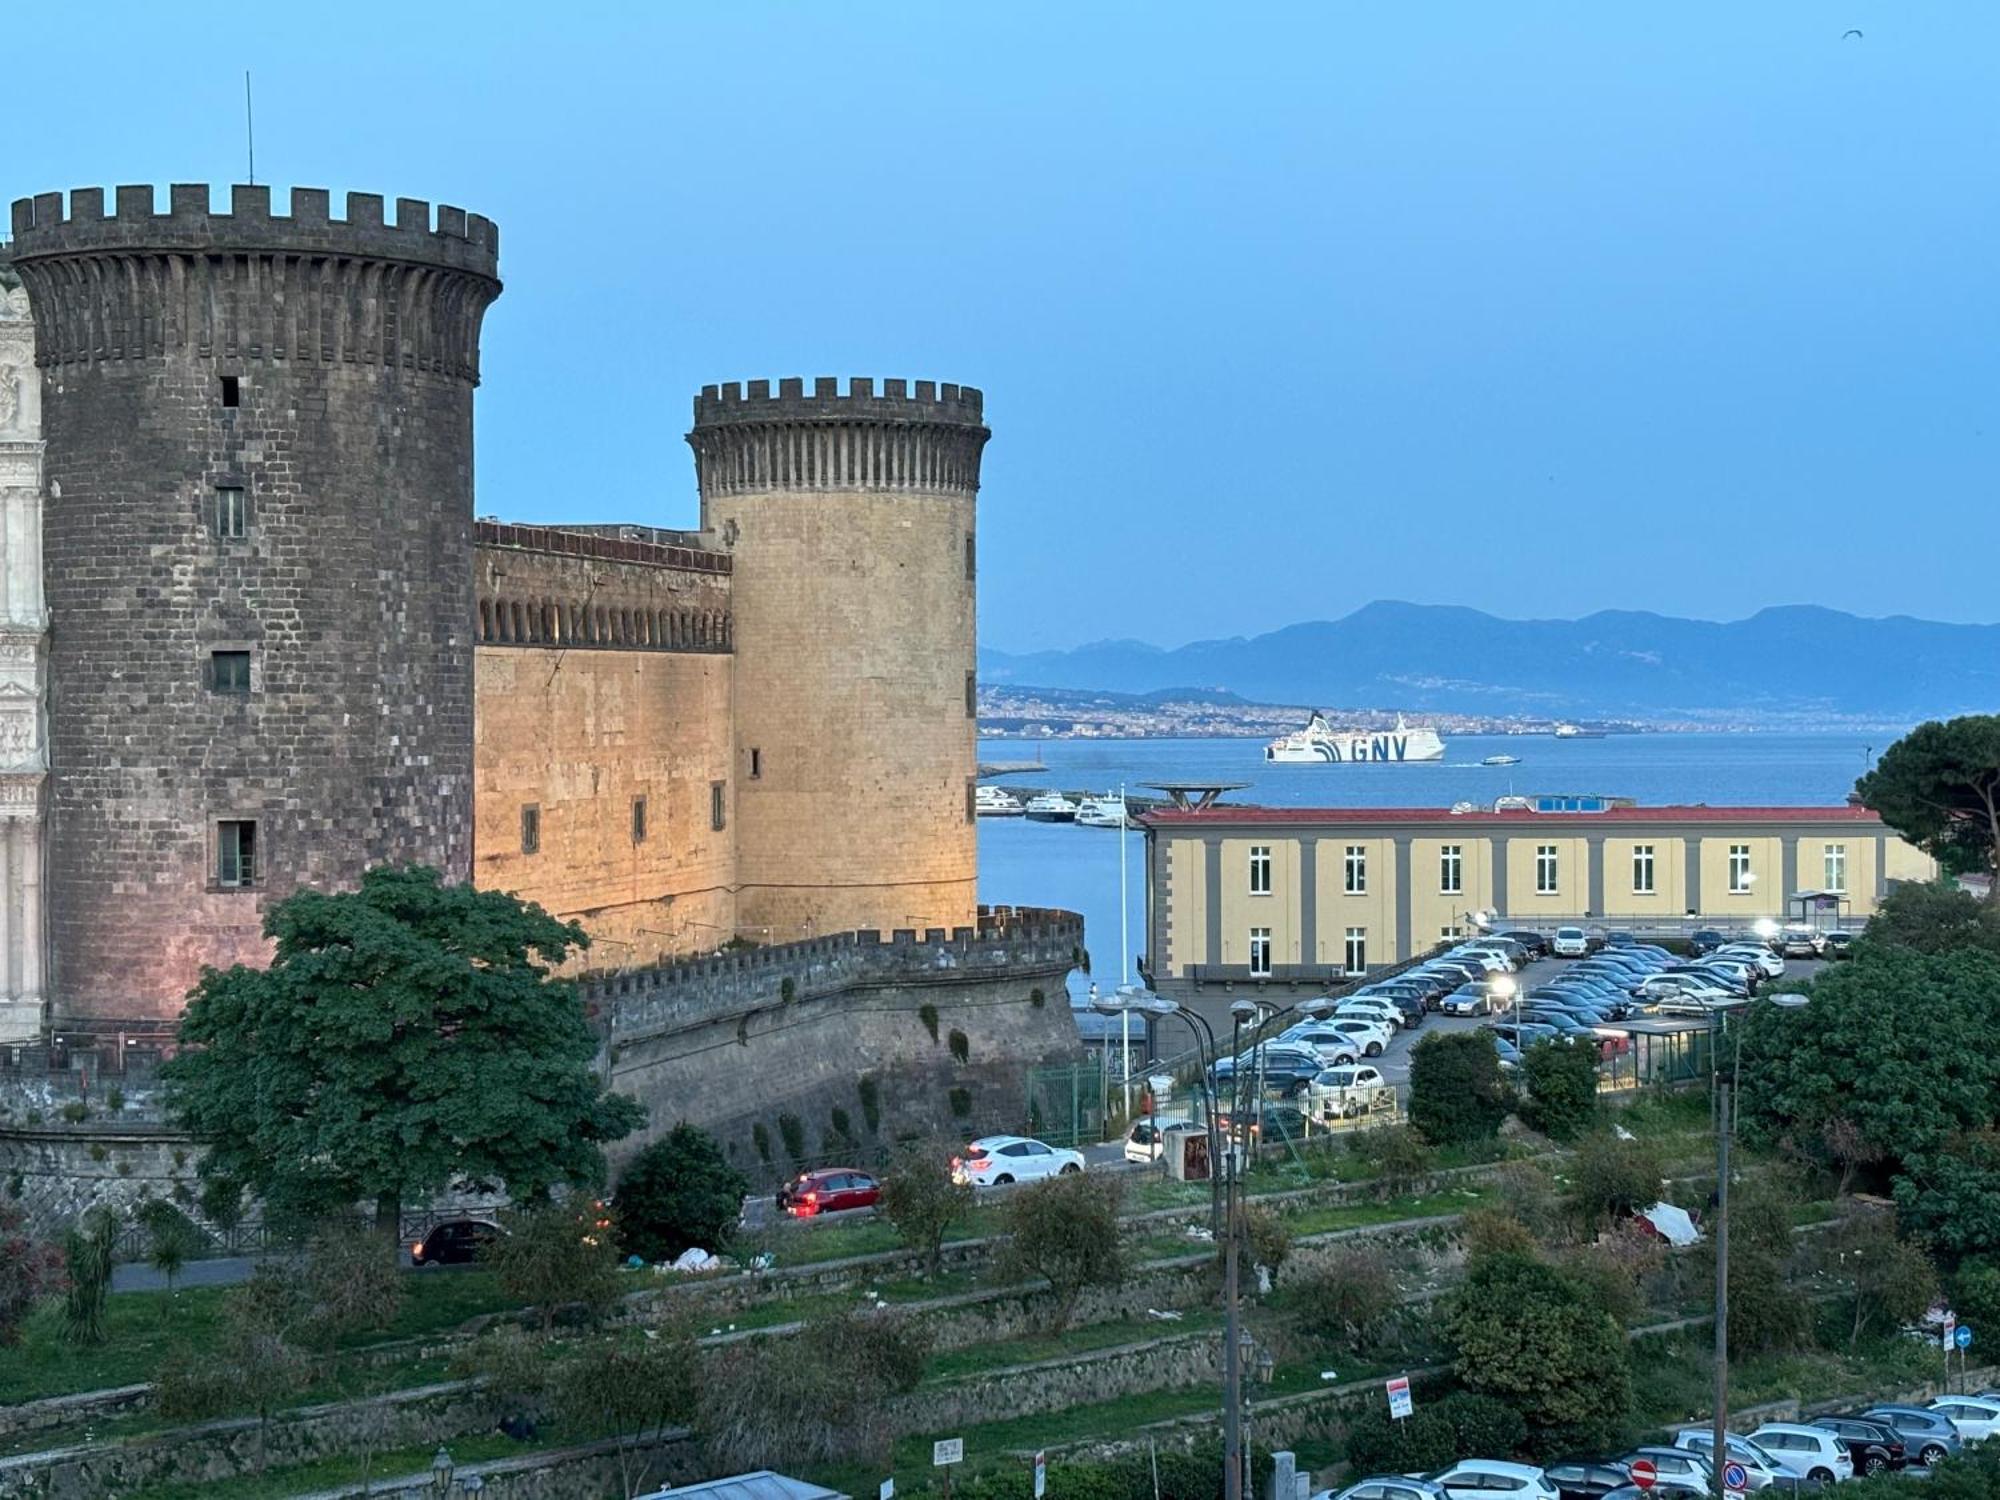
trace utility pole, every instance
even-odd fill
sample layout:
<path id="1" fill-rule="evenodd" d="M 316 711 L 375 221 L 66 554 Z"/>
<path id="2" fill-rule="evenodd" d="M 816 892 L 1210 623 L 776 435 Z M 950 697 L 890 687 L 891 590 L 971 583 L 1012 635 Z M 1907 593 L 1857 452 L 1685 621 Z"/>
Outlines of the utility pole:
<path id="1" fill-rule="evenodd" d="M 1225 1272 L 1224 1427 L 1225 1447 L 1224 1500 L 1243 1500 L 1241 1339 L 1239 1297 L 1238 1204 L 1238 1143 L 1242 1124 L 1243 1102 L 1240 1050 L 1241 1016 L 1237 1016 L 1232 1030 L 1231 1117 L 1227 1148 L 1225 1192 Z"/>
<path id="2" fill-rule="evenodd" d="M 1713 1478 L 1716 1500 L 1727 1500 L 1723 1474 L 1729 1462 L 1727 1443 L 1728 1355 L 1728 1235 L 1729 1143 L 1732 1126 L 1730 1084 L 1718 1078 L 1717 1131 L 1717 1194 L 1714 1221 L 1715 1265 L 1715 1351 L 1714 1355 Z"/>

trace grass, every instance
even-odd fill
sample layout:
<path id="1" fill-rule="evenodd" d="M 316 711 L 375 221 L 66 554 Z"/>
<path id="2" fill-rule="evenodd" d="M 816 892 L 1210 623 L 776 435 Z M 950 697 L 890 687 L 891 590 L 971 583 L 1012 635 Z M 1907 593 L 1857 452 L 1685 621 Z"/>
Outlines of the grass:
<path id="1" fill-rule="evenodd" d="M 428 1471 L 436 1445 L 422 1445 L 381 1451 L 365 1459 L 359 1455 L 334 1456 L 304 1464 L 216 1480 L 162 1482 L 131 1492 L 127 1500 L 258 1500 L 302 1494 L 368 1478 L 379 1479 Z M 555 1438 L 519 1442 L 494 1433 L 467 1436 L 452 1440 L 447 1449 L 459 1466 L 516 1456 L 558 1444 Z"/>
<path id="2" fill-rule="evenodd" d="M 1937 1351 L 1905 1337 L 1865 1341 L 1855 1349 L 1823 1347 L 1761 1355 L 1731 1362 L 1730 1405 L 1736 1410 L 1787 1399 L 1809 1404 L 1847 1396 L 1874 1398 L 1941 1374 Z M 1633 1417 L 1642 1426 L 1661 1427 L 1712 1411 L 1712 1339 L 1706 1329 L 1643 1340 L 1634 1346 Z"/>
<path id="3" fill-rule="evenodd" d="M 1074 1326 L 1056 1335 L 1035 1335 L 952 1350 L 935 1356 L 925 1374 L 924 1384 L 941 1383 L 989 1371 L 1160 1338 L 1208 1331 L 1221 1326 L 1221 1316 L 1216 1312 L 1188 1310 L 1179 1321 L 1162 1322 L 1129 1320 Z"/>

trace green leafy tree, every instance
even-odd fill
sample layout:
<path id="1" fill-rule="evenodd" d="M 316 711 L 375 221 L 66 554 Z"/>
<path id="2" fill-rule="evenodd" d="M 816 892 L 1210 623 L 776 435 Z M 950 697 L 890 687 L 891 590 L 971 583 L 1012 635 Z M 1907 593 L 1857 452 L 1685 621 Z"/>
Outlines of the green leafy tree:
<path id="1" fill-rule="evenodd" d="M 1661 1197 L 1663 1170 L 1657 1149 L 1643 1141 L 1625 1141 L 1607 1131 L 1594 1134 L 1580 1142 L 1570 1162 L 1565 1200 L 1573 1217 L 1593 1232 L 1656 1203 Z"/>
<path id="2" fill-rule="evenodd" d="M 1835 1269 L 1850 1283 L 1854 1295 L 1850 1347 L 1856 1347 L 1865 1333 L 1887 1336 L 1918 1323 L 1937 1298 L 1940 1286 L 1935 1268 L 1920 1247 L 1898 1236 L 1892 1216 L 1878 1209 L 1850 1208 L 1835 1229 L 1830 1248 Z"/>
<path id="3" fill-rule="evenodd" d="M 0 1348 L 19 1343 L 22 1323 L 38 1301 L 64 1287 L 63 1253 L 54 1245 L 38 1239 L 28 1231 L 23 1213 L 15 1204 L 0 1199 Z"/>
<path id="4" fill-rule="evenodd" d="M 1950 1280 L 1949 1303 L 1963 1322 L 1976 1329 L 2000 1328 L 2000 1265 L 1988 1258 L 1963 1261 Z"/>
<path id="5" fill-rule="evenodd" d="M 444 883 L 433 869 L 402 867 L 370 870 L 357 891 L 328 894 L 302 889 L 269 908 L 263 929 L 276 948 L 268 969 L 205 970 L 181 1021 L 182 1051 L 162 1068 L 169 1109 L 208 1150 L 199 1170 L 248 1185 L 276 1212 L 321 1216 L 366 1198 L 377 1203 L 377 1223 L 393 1236 L 402 1203 L 456 1184 L 532 1200 L 557 1185 L 602 1181 L 602 1143 L 628 1134 L 643 1117 L 634 1100 L 605 1093 L 592 1067 L 597 1048 L 573 987 L 547 972 L 588 939 L 582 931 L 509 894 Z"/>
<path id="6" fill-rule="evenodd" d="M 1438 1146 L 1476 1142 L 1494 1138 L 1513 1106 L 1512 1094 L 1501 1071 L 1497 1052 L 1486 1035 L 1476 1031 L 1425 1036 L 1411 1051 L 1410 1078 L 1410 1122 L 1425 1139 Z"/>
<path id="7" fill-rule="evenodd" d="M 1956 873 L 1983 871 L 2000 877 L 2000 715 L 1972 715 L 1922 724 L 1887 749 L 1875 767 L 1855 784 L 1859 799 L 1911 842 L 1931 854 L 1944 869 Z M 1995 878 L 1990 899 L 2000 903 L 2000 878 Z"/>
<path id="8" fill-rule="evenodd" d="M 1955 1137 L 1939 1146 L 1907 1157 L 1893 1187 L 1901 1223 L 1949 1265 L 1966 1257 L 1990 1254 L 2000 1247 L 2000 1133 L 1981 1129 Z"/>
<path id="9" fill-rule="evenodd" d="M 1457 1437 L 1448 1421 L 1429 1405 L 1419 1405 L 1408 1419 L 1393 1420 L 1382 1403 L 1374 1402 L 1348 1425 L 1345 1441 L 1345 1457 L 1354 1476 L 1430 1472 L 1454 1462 L 1460 1453 Z"/>
<path id="10" fill-rule="evenodd" d="M 83 1216 L 65 1235 L 63 1254 L 68 1276 L 62 1322 L 65 1339 L 74 1345 L 92 1346 L 103 1343 L 106 1305 L 114 1266 L 114 1251 L 121 1225 L 117 1217 L 106 1209 L 95 1209 Z"/>
<path id="11" fill-rule="evenodd" d="M 650 1262 L 669 1261 L 693 1246 L 714 1252 L 729 1243 L 750 1186 L 742 1173 L 728 1163 L 718 1143 L 705 1131 L 681 1121 L 665 1137 L 646 1146 L 634 1156 L 618 1179 L 616 1199 L 620 1241 L 626 1251 Z"/>
<path id="12" fill-rule="evenodd" d="M 1559 1141 L 1569 1141 L 1585 1133 L 1597 1117 L 1598 1106 L 1598 1074 L 1596 1058 L 1590 1049 L 1544 1040 L 1529 1046 L 1521 1063 L 1528 1095 L 1520 1113 L 1530 1126 Z"/>
<path id="13" fill-rule="evenodd" d="M 1903 948 L 1930 954 L 1942 954 L 1973 947 L 2000 956 L 2000 909 L 1951 884 L 1941 882 L 1906 882 L 1893 887 L 1882 900 L 1862 936 L 1861 946 Z"/>
<path id="14" fill-rule="evenodd" d="M 200 1254 L 206 1246 L 206 1238 L 195 1224 L 171 1202 L 152 1198 L 135 1210 L 135 1216 L 148 1233 L 149 1264 L 165 1279 L 170 1304 L 176 1280 L 188 1260 Z"/>
<path id="15" fill-rule="evenodd" d="M 906 1247 L 923 1253 L 927 1273 L 935 1275 L 940 1268 L 943 1243 L 953 1227 L 961 1221 L 972 1205 L 973 1189 L 952 1179 L 947 1146 L 939 1140 L 906 1145 L 898 1154 L 882 1179 L 878 1211 L 889 1221 Z"/>
<path id="16" fill-rule="evenodd" d="M 502 1215 L 503 1234 L 483 1251 L 481 1261 L 492 1269 L 503 1291 L 510 1297 L 535 1309 L 542 1331 L 553 1329 L 557 1316 L 564 1308 L 577 1307 L 587 1318 L 600 1318 L 614 1306 L 620 1293 L 620 1254 L 612 1225 L 596 1204 L 587 1201 L 539 1205 Z"/>
<path id="17" fill-rule="evenodd" d="M 1623 1330 L 1582 1284 L 1559 1269 L 1528 1256 L 1503 1254 L 1472 1261 L 1463 1284 L 1445 1299 L 1443 1327 L 1455 1353 L 1454 1370 L 1465 1389 L 1496 1398 L 1519 1412 L 1526 1423 L 1528 1445 L 1536 1452 L 1576 1449 L 1603 1444 L 1622 1426 L 1630 1397 L 1630 1355 Z"/>
<path id="18" fill-rule="evenodd" d="M 1118 1221 L 1123 1186 L 1116 1177 L 1077 1174 L 1054 1177 L 1014 1191 L 1005 1207 L 1006 1239 L 998 1262 L 1003 1276 L 1015 1280 L 1045 1279 L 1050 1291 L 1049 1330 L 1058 1333 L 1067 1327 L 1082 1293 L 1091 1286 L 1114 1286 L 1122 1283 L 1126 1268 Z"/>

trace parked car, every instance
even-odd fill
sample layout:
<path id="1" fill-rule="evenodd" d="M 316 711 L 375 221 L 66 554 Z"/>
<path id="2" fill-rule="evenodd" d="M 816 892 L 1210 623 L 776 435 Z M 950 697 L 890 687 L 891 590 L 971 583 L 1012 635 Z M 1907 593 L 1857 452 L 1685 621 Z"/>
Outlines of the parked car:
<path id="1" fill-rule="evenodd" d="M 1729 940 L 1725 934 L 1715 929 L 1699 929 L 1689 935 L 1688 944 L 1690 953 L 1698 956 L 1724 946 Z"/>
<path id="2" fill-rule="evenodd" d="M 1283 1091 L 1300 1088 L 1326 1066 L 1327 1059 L 1316 1046 L 1280 1040 L 1248 1049 L 1234 1058 L 1222 1058 L 1213 1066 L 1213 1075 L 1217 1083 L 1233 1079 L 1239 1067 L 1262 1079 L 1265 1086 Z M 1320 1023 L 1337 1036 L 1339 1031 L 1335 1023 Z"/>
<path id="3" fill-rule="evenodd" d="M 1846 1449 L 1832 1433 L 1809 1425 L 1786 1423 L 1766 1423 L 1749 1434 L 1752 1440 L 1783 1465 L 1791 1476 L 1819 1483 L 1828 1483 L 1853 1478 L 1854 1465 Z"/>
<path id="4" fill-rule="evenodd" d="M 1553 1026 L 1539 1021 L 1499 1019 L 1482 1023 L 1483 1029 L 1512 1044 L 1518 1049 L 1525 1049 L 1542 1040 L 1569 1040 Z"/>
<path id="5" fill-rule="evenodd" d="M 1495 1460 L 1471 1459 L 1460 1462 L 1429 1476 L 1452 1500 L 1491 1500 L 1500 1495 L 1511 1495 L 1517 1500 L 1559 1500 L 1558 1492 L 1539 1467 Z"/>
<path id="6" fill-rule="evenodd" d="M 1555 1487 L 1562 1500 L 1602 1500 L 1603 1496 L 1631 1485 L 1629 1473 L 1623 1465 L 1613 1462 L 1577 1461 L 1547 1466 L 1544 1471 L 1545 1478 Z"/>
<path id="7" fill-rule="evenodd" d="M 1129 1162 L 1149 1163 L 1158 1159 L 1164 1150 L 1165 1135 L 1169 1130 L 1193 1128 L 1195 1121 L 1174 1115 L 1142 1118 L 1132 1126 L 1126 1137 L 1123 1150 L 1124 1159 Z"/>
<path id="8" fill-rule="evenodd" d="M 1821 949 L 1821 941 L 1817 934 L 1807 933 L 1787 933 L 1782 937 L 1780 952 L 1783 957 L 1814 958 L 1819 956 Z"/>
<path id="9" fill-rule="evenodd" d="M 1336 1018 L 1353 1017 L 1376 1020 L 1395 1029 L 1405 1028 L 1412 1024 L 1401 1009 L 1393 1002 L 1385 999 L 1363 998 L 1350 998 L 1340 1002 L 1333 1013 Z"/>
<path id="10" fill-rule="evenodd" d="M 1429 1480 L 1408 1475 L 1371 1476 L 1356 1482 L 1337 1493 L 1331 1490 L 1318 1492 L 1311 1500 L 1447 1500 L 1446 1493 L 1440 1486 Z"/>
<path id="11" fill-rule="evenodd" d="M 1785 954 L 1782 948 L 1776 949 L 1754 944 L 1732 944 L 1717 950 L 1707 957 L 1711 960 L 1731 960 L 1740 962 L 1765 978 L 1782 978 L 1786 968 Z M 1815 956 L 1818 949 L 1814 948 L 1809 956 Z"/>
<path id="12" fill-rule="evenodd" d="M 1523 1062 L 1522 1053 L 1513 1042 L 1499 1032 L 1488 1032 L 1493 1043 L 1503 1069 L 1518 1068 Z"/>
<path id="13" fill-rule="evenodd" d="M 1349 1015 L 1337 1017 L 1333 1020 L 1321 1024 L 1343 1032 L 1353 1037 L 1366 1057 L 1380 1056 L 1386 1049 L 1394 1033 L 1394 1028 L 1376 1020 Z"/>
<path id="14" fill-rule="evenodd" d="M 1744 1466 L 1750 1490 L 1762 1489 L 1790 1477 L 1784 1465 L 1753 1441 L 1731 1432 L 1727 1438 L 1727 1458 Z M 1708 1427 L 1685 1427 L 1674 1432 L 1674 1446 L 1686 1449 L 1700 1456 L 1713 1469 L 1713 1432 Z"/>
<path id="15" fill-rule="evenodd" d="M 1630 1451 L 1615 1461 L 1629 1471 L 1641 1459 L 1653 1465 L 1658 1481 L 1707 1494 L 1714 1488 L 1713 1475 L 1706 1457 L 1689 1449 L 1678 1446 L 1645 1446 Z"/>
<path id="16" fill-rule="evenodd" d="M 1821 956 L 1829 961 L 1851 957 L 1857 934 L 1843 930 L 1834 930 L 1826 933 L 1823 939 Z"/>
<path id="17" fill-rule="evenodd" d="M 1547 935 L 1529 930 L 1511 929 L 1497 935 L 1519 944 L 1534 958 L 1549 957 L 1550 941 Z"/>
<path id="18" fill-rule="evenodd" d="M 1929 1408 L 1950 1420 L 1962 1440 L 1971 1442 L 1982 1441 L 2000 1431 L 2000 1399 L 1969 1396 L 1947 1396 L 1931 1402 Z"/>
<path id="19" fill-rule="evenodd" d="M 1857 1474 L 1870 1475 L 1889 1470 L 1900 1470 L 1908 1465 L 1906 1444 L 1900 1433 L 1885 1423 L 1872 1419 L 1831 1415 L 1814 1417 L 1810 1425 L 1830 1431 L 1844 1443 Z"/>
<path id="20" fill-rule="evenodd" d="M 1384 991 L 1371 988 L 1356 992 L 1351 1000 L 1381 1000 L 1394 1007 L 1398 1014 L 1400 1025 L 1411 1028 L 1421 1025 L 1427 1014 L 1428 1008 L 1424 994 L 1411 986 Z"/>
<path id="21" fill-rule="evenodd" d="M 1281 1045 L 1310 1047 L 1324 1066 L 1357 1061 L 1363 1052 L 1362 1044 L 1350 1033 L 1322 1023 L 1310 1023 L 1305 1026 L 1288 1030 L 1280 1039 Z"/>
<path id="22" fill-rule="evenodd" d="M 1589 940 L 1583 928 L 1577 927 L 1558 927 L 1551 945 L 1552 956 L 1582 958 L 1590 952 Z"/>
<path id="23" fill-rule="evenodd" d="M 1963 1444 L 1956 1427 L 1947 1415 L 1922 1407 L 1890 1404 L 1872 1407 L 1858 1414 L 1866 1419 L 1883 1422 L 1895 1429 L 1905 1439 L 1906 1453 L 1913 1454 L 1917 1463 L 1929 1468 L 1941 1459 L 1959 1451 Z"/>
<path id="24" fill-rule="evenodd" d="M 1490 1015 L 1496 1011 L 1496 1003 L 1491 988 L 1486 984 L 1468 983 L 1446 995 L 1438 1006 L 1443 1014 L 1457 1016 Z"/>
<path id="25" fill-rule="evenodd" d="M 416 1268 L 474 1263 L 484 1250 L 503 1236 L 504 1232 L 496 1223 L 468 1217 L 441 1221 L 411 1245 L 411 1262 Z"/>
<path id="26" fill-rule="evenodd" d="M 830 1168 L 806 1172 L 782 1185 L 775 1196 L 778 1209 L 795 1217 L 809 1217 L 825 1213 L 872 1207 L 879 1199 L 881 1187 L 875 1178 L 856 1169 Z"/>
<path id="27" fill-rule="evenodd" d="M 1276 1139 L 1297 1142 L 1306 1135 L 1306 1115 L 1300 1108 L 1286 1104 L 1265 1103 L 1245 1112 L 1243 1125 L 1253 1140 Z M 1229 1135 L 1236 1129 L 1235 1116 L 1226 1108 L 1217 1111 L 1218 1124 L 1224 1134 Z"/>
<path id="28" fill-rule="evenodd" d="M 1607 948 L 1615 948 L 1636 946 L 1639 941 L 1635 933 L 1623 930 L 1614 930 L 1605 935 L 1604 943 Z"/>
<path id="29" fill-rule="evenodd" d="M 1052 1147 L 1036 1139 L 997 1134 L 970 1142 L 963 1154 L 952 1161 L 953 1181 L 978 1188 L 1031 1181 L 1083 1171 L 1086 1161 L 1079 1151 Z"/>
<path id="30" fill-rule="evenodd" d="M 1306 1096 L 1311 1112 L 1321 1118 L 1354 1118 L 1373 1106 L 1377 1091 L 1387 1086 L 1387 1082 L 1378 1068 L 1360 1065 L 1327 1069 L 1315 1078 L 1307 1089 Z"/>

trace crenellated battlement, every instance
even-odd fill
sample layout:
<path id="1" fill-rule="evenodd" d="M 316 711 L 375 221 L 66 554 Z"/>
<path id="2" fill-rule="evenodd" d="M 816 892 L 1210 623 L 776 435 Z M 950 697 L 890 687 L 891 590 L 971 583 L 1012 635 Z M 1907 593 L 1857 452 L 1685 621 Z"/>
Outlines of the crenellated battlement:
<path id="1" fill-rule="evenodd" d="M 836 377 L 818 377 L 809 395 L 802 379 L 758 380 L 704 386 L 694 401 L 695 426 L 687 438 L 696 455 L 699 484 L 705 496 L 773 490 L 818 489 L 910 489 L 976 494 L 982 449 L 990 434 L 983 420 L 983 394 L 975 387 L 929 381 L 884 380 L 879 394 L 871 377 L 852 377 L 844 394 Z"/>
<path id="2" fill-rule="evenodd" d="M 109 213 L 103 188 L 75 188 L 67 195 L 52 191 L 12 202 L 11 221 L 15 258 L 109 250 L 182 250 L 315 253 L 439 264 L 490 278 L 497 277 L 499 233 L 494 221 L 460 208 L 412 198 L 395 198 L 393 220 L 382 195 L 348 192 L 344 217 L 333 217 L 330 192 L 315 188 L 292 188 L 289 214 L 274 214 L 268 185 L 231 185 L 228 212 L 214 212 L 209 184 L 174 184 L 168 189 L 168 211 L 159 213 L 152 185 L 118 185 Z"/>

